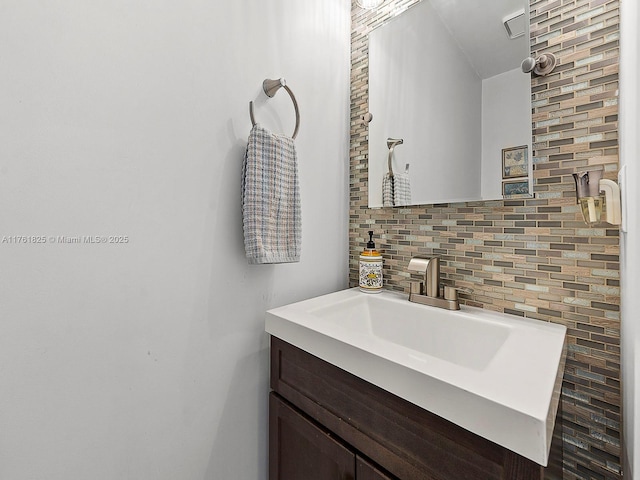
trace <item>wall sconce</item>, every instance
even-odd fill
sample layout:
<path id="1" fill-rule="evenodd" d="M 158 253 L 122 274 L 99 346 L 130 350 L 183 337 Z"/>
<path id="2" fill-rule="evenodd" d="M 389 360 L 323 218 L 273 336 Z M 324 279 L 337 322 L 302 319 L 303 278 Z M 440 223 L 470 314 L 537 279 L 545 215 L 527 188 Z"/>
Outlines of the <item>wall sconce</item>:
<path id="1" fill-rule="evenodd" d="M 385 0 L 356 0 L 357 5 L 362 8 L 365 9 L 372 10 L 377 8 L 384 3 Z"/>
<path id="2" fill-rule="evenodd" d="M 532 70 L 536 75 L 545 76 L 553 71 L 557 63 L 557 60 L 554 54 L 550 53 L 545 53 L 536 58 L 532 57 L 527 57 L 521 64 L 521 66 L 523 73 L 530 73 Z"/>
<path id="3" fill-rule="evenodd" d="M 592 170 L 572 174 L 576 183 L 576 192 L 577 202 L 580 206 L 585 222 L 590 226 L 603 222 L 613 225 L 620 225 L 622 220 L 621 209 L 621 197 L 619 185 L 612 180 L 602 179 L 602 170 Z M 604 209 L 604 218 L 601 217 Z"/>

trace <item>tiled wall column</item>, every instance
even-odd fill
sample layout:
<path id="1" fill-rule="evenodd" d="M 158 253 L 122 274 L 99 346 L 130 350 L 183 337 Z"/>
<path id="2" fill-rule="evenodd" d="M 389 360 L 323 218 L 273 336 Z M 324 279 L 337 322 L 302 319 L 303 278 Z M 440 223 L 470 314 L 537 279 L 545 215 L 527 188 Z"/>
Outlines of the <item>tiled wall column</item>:
<path id="1" fill-rule="evenodd" d="M 531 48 L 534 55 L 549 51 L 558 55 L 559 65 L 551 75 L 532 79 L 535 199 L 376 209 L 367 209 L 367 127 L 360 119 L 368 110 L 368 32 L 420 0 L 388 0 L 375 13 L 352 7 L 351 128 L 350 176 L 351 193 L 350 218 L 350 283 L 357 286 L 358 254 L 366 244 L 367 230 L 374 230 L 385 261 L 385 288 L 408 292 L 409 275 L 407 271 L 408 260 L 415 254 L 440 255 L 443 260 L 442 270 L 446 283 L 474 288 L 474 294 L 462 296 L 465 303 L 497 311 L 563 324 L 568 327 L 568 356 L 563 387 L 564 479 L 620 479 L 619 230 L 612 227 L 586 228 L 575 203 L 575 187 L 571 173 L 586 166 L 603 166 L 607 178 L 615 179 L 618 166 L 617 122 L 618 118 L 619 4 L 617 0 L 543 0 L 531 2 Z"/>

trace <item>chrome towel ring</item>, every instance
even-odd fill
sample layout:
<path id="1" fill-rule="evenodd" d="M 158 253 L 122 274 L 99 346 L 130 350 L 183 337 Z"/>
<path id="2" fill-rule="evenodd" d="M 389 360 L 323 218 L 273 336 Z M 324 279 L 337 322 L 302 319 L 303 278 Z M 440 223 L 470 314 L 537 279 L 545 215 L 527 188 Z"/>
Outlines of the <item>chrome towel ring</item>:
<path id="1" fill-rule="evenodd" d="M 387 144 L 389 149 L 388 156 L 388 172 L 391 177 L 395 176 L 394 175 L 392 164 L 393 155 L 395 146 L 403 144 L 403 139 L 387 138 Z"/>
<path id="2" fill-rule="evenodd" d="M 299 110 L 296 98 L 290 88 L 287 86 L 284 78 L 278 79 L 265 79 L 263 82 L 263 90 L 268 97 L 274 97 L 278 90 L 283 86 L 291 98 L 295 109 L 296 121 L 294 132 L 291 138 L 295 139 L 299 130 L 300 118 Z M 251 124 L 254 126 L 256 125 L 253 109 L 253 101 L 249 101 Z"/>

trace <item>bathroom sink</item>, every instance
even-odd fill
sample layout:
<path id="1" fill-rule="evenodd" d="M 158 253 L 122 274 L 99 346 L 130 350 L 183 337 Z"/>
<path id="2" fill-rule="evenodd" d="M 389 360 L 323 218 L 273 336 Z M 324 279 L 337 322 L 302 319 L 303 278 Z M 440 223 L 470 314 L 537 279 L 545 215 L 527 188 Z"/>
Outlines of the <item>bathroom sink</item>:
<path id="1" fill-rule="evenodd" d="M 377 294 L 365 294 L 356 289 L 349 289 L 269 310 L 266 315 L 266 331 L 271 334 L 454 423 L 542 465 L 547 465 L 564 366 L 566 327 L 465 306 L 457 312 L 408 302 L 407 295 L 387 291 Z"/>
<path id="2" fill-rule="evenodd" d="M 434 357 L 475 370 L 481 370 L 485 368 L 508 337 L 510 330 L 509 326 L 464 315 L 451 316 L 447 310 L 429 308 L 429 314 L 425 316 L 425 309 L 403 299 L 398 302 L 389 301 L 389 296 L 351 295 L 350 297 L 327 305 L 309 309 L 308 313 L 323 320 L 324 326 L 351 336 L 362 336 L 381 342 L 386 342 L 413 350 L 410 354 L 416 358 Z"/>

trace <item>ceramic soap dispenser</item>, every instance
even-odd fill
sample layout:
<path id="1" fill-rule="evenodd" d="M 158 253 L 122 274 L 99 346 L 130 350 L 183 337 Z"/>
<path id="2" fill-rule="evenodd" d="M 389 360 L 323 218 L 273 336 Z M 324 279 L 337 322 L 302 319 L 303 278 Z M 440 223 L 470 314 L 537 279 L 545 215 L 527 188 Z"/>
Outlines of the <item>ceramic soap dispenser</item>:
<path id="1" fill-rule="evenodd" d="M 373 240 L 373 231 L 368 232 L 370 238 L 364 251 L 360 254 L 359 261 L 359 284 L 360 290 L 366 293 L 378 293 L 382 291 L 383 281 L 383 262 L 381 254 L 375 248 L 375 244 Z"/>

